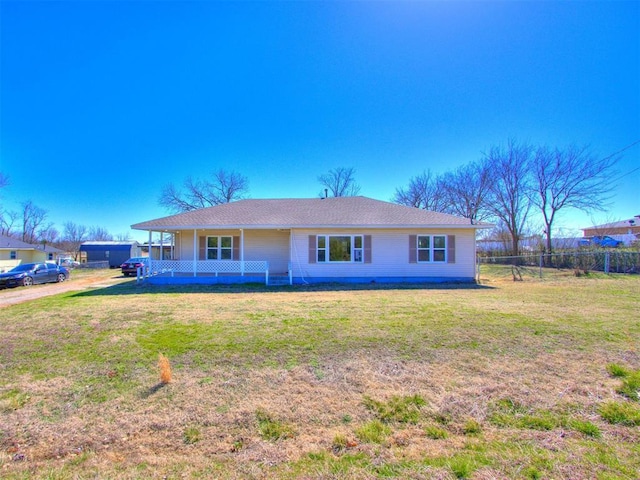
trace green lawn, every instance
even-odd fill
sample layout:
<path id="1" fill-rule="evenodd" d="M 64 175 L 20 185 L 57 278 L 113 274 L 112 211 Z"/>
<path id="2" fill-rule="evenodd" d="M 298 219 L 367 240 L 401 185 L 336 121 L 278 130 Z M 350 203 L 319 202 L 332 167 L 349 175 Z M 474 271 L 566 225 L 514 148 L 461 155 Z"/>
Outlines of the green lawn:
<path id="1" fill-rule="evenodd" d="M 569 478 L 632 479 L 640 477 L 640 309 L 640 278 L 636 276 L 568 275 L 541 282 L 528 275 L 516 283 L 496 266 L 483 271 L 482 285 L 390 288 L 380 286 L 267 288 L 261 286 L 168 288 L 138 286 L 132 281 L 90 291 L 72 292 L 0 309 L 0 477 L 48 479 L 97 478 L 483 478 Z M 159 383 L 158 354 L 169 357 L 174 379 L 167 385 Z"/>

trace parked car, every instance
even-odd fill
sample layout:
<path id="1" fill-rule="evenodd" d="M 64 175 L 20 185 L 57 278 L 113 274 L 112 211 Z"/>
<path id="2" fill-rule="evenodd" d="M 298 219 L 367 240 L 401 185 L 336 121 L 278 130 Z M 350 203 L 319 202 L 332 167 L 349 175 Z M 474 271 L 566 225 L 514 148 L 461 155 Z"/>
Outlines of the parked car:
<path id="1" fill-rule="evenodd" d="M 144 267 L 148 266 L 148 257 L 132 257 L 126 261 L 121 265 L 121 269 L 124 276 L 135 275 L 137 274 L 137 269 L 140 267 Z"/>
<path id="2" fill-rule="evenodd" d="M 0 274 L 0 289 L 14 287 L 22 285 L 29 286 L 36 284 L 52 282 L 63 282 L 69 278 L 69 269 L 51 262 L 45 263 L 31 263 L 18 265 L 9 271 L 5 273 Z"/>
<path id="3" fill-rule="evenodd" d="M 75 268 L 79 266 L 80 264 L 81 263 L 75 260 L 71 257 L 63 257 L 58 259 L 58 264 L 65 267 L 70 268 Z"/>
<path id="4" fill-rule="evenodd" d="M 590 238 L 584 238 L 579 241 L 579 246 L 587 247 L 588 246 L 596 246 L 606 248 L 616 248 L 623 245 L 623 242 L 615 239 L 609 236 L 595 236 Z"/>

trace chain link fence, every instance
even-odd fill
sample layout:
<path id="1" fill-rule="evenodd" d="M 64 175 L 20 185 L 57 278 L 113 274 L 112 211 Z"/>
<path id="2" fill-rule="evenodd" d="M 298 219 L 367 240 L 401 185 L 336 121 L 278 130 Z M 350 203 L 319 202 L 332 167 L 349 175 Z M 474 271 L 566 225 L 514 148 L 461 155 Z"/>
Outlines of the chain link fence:
<path id="1" fill-rule="evenodd" d="M 591 250 L 592 251 L 569 251 L 551 254 L 534 253 L 518 256 L 478 256 L 478 274 L 481 281 L 483 273 L 490 276 L 510 278 L 514 280 L 556 278 L 587 275 L 594 273 L 609 274 L 640 274 L 640 251 L 634 251 Z"/>

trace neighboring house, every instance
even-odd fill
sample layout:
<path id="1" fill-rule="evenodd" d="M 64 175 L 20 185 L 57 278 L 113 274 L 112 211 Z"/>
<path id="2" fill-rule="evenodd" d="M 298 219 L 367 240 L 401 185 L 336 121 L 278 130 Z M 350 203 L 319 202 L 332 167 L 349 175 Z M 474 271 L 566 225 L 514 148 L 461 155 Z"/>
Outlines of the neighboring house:
<path id="1" fill-rule="evenodd" d="M 129 258 L 139 256 L 140 254 L 139 244 L 135 241 L 120 242 L 116 241 L 88 241 L 81 244 L 79 251 L 85 253 L 87 263 L 96 262 L 108 262 L 109 267 L 117 268 Z"/>
<path id="2" fill-rule="evenodd" d="M 600 236 L 607 235 L 611 236 L 616 235 L 640 235 L 640 215 L 637 215 L 631 219 L 595 226 L 587 227 L 582 229 L 584 237 Z"/>
<path id="3" fill-rule="evenodd" d="M 47 260 L 55 261 L 59 255 L 63 254 L 63 251 L 46 244 L 30 244 L 11 237 L 0 236 L 0 271 L 4 271 L 12 268 L 22 263 L 31 263 L 49 261 Z"/>
<path id="4" fill-rule="evenodd" d="M 294 284 L 329 282 L 474 282 L 476 277 L 476 229 L 493 227 L 488 224 L 473 224 L 467 219 L 362 197 L 336 197 L 338 198 L 242 200 L 131 225 L 133 229 L 148 231 L 150 241 L 154 232 L 172 233 L 173 260 L 150 260 L 151 283 L 240 283 L 260 281 L 272 282 L 276 276 L 279 282 Z"/>
<path id="5" fill-rule="evenodd" d="M 640 215 L 637 215 L 631 219 L 583 228 L 583 236 L 586 238 L 590 238 L 596 236 L 609 236 L 624 243 L 624 245 L 628 246 L 640 239 Z"/>
<path id="6" fill-rule="evenodd" d="M 171 236 L 167 236 L 162 239 L 162 242 L 153 242 L 151 245 L 151 255 L 149 255 L 149 244 L 150 243 L 146 242 L 139 244 L 141 256 L 150 256 L 154 259 L 159 260 L 167 260 L 173 258 L 173 249 L 174 243 L 172 240 Z"/>

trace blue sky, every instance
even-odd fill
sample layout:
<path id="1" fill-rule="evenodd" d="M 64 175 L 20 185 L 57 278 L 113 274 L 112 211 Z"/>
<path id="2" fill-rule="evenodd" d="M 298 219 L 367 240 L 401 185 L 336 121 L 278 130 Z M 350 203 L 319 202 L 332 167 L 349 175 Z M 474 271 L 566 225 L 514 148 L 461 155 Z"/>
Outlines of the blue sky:
<path id="1" fill-rule="evenodd" d="M 573 143 L 587 144 L 602 158 L 640 140 L 640 2 L 230 2 L 108 1 L 46 2 L 1 0 L 0 5 L 0 169 L 12 182 L 2 193 L 4 206 L 15 210 L 27 199 L 46 209 L 59 230 L 65 221 L 106 227 L 113 234 L 128 232 L 131 224 L 169 214 L 156 203 L 162 187 L 169 182 L 181 183 L 186 176 L 203 177 L 220 167 L 247 175 L 252 198 L 313 197 L 321 190 L 316 177 L 334 167 L 354 167 L 362 195 L 389 201 L 395 190 L 426 169 L 439 173 L 479 158 L 491 147 L 511 139 L 560 147 Z M 591 215 L 567 211 L 557 225 L 574 228 L 640 214 L 640 143 L 625 150 L 611 209 Z M 131 232 L 135 238 L 146 239 L 143 233 Z"/>

